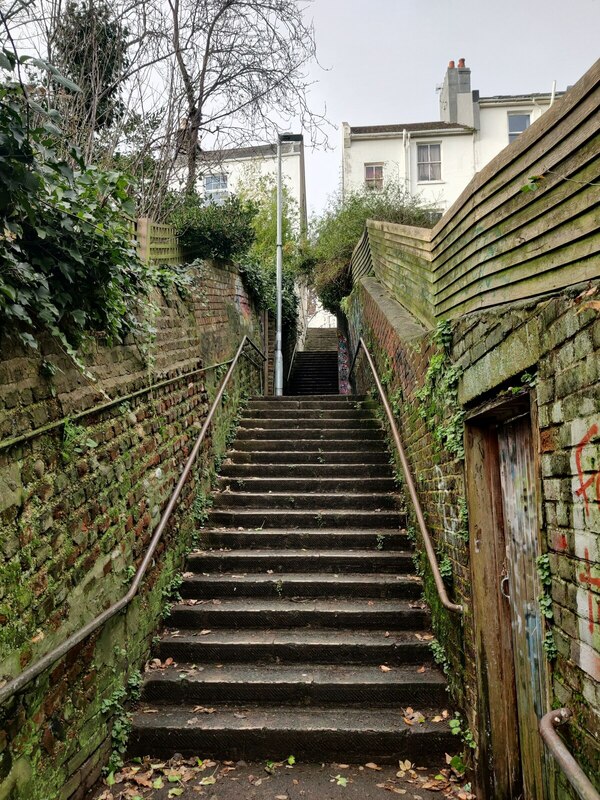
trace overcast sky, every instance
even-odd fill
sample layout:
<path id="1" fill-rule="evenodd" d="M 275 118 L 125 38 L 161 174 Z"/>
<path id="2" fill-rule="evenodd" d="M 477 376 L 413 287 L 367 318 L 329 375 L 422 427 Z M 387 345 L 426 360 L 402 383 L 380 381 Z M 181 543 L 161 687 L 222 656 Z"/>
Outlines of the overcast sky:
<path id="1" fill-rule="evenodd" d="M 472 72 L 472 88 L 480 91 L 481 96 L 550 91 L 554 79 L 559 90 L 575 83 L 600 55 L 600 0 L 314 0 L 309 10 L 314 20 L 319 60 L 325 71 L 316 68 L 312 71 L 318 83 L 312 90 L 313 105 L 320 109 L 326 102 L 328 119 L 337 126 L 330 133 L 331 152 L 307 152 L 307 191 L 310 213 L 321 210 L 327 198 L 339 185 L 341 158 L 341 121 L 354 125 L 419 122 L 439 119 L 437 87 L 442 81 L 449 60 L 464 57 Z"/>

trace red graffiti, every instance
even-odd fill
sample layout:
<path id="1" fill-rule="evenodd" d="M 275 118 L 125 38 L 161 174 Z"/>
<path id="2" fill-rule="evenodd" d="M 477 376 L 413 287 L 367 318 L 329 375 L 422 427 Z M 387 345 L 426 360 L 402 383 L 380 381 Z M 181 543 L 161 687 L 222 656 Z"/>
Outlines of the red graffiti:
<path id="1" fill-rule="evenodd" d="M 594 615 L 594 600 L 595 598 L 597 609 L 597 622 L 600 626 L 600 598 L 594 596 L 593 592 L 588 589 L 588 600 L 589 622 L 588 624 L 590 632 L 593 636 L 595 626 Z M 579 580 L 590 587 L 595 587 L 600 588 L 600 578 L 596 578 L 591 575 L 591 570 L 589 552 L 588 548 L 585 548 L 584 555 L 587 562 L 585 571 L 579 574 Z"/>
<path id="2" fill-rule="evenodd" d="M 568 547 L 568 542 L 567 538 L 565 534 L 559 534 L 556 539 L 555 544 L 555 548 L 558 550 L 565 551 Z"/>
<path id="3" fill-rule="evenodd" d="M 583 438 L 579 443 L 576 450 L 576 463 L 578 476 L 580 485 L 575 494 L 583 497 L 585 513 L 589 517 L 589 504 L 588 489 L 595 484 L 596 503 L 600 504 L 600 471 L 590 476 L 585 480 L 581 462 L 583 449 L 598 433 L 598 425 L 594 424 L 589 429 Z"/>

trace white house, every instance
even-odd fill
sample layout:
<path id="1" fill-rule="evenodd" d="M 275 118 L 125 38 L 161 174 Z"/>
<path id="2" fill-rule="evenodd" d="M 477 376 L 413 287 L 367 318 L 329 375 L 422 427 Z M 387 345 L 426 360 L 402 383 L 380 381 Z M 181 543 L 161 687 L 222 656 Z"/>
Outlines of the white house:
<path id="1" fill-rule="evenodd" d="M 547 110 L 555 99 L 555 93 L 506 96 L 480 97 L 478 91 L 471 89 L 471 71 L 460 58 L 457 68 L 454 61 L 450 61 L 440 93 L 440 120 L 433 122 L 362 126 L 353 127 L 343 122 L 343 157 L 342 168 L 344 193 L 366 186 L 376 190 L 388 182 L 400 183 L 411 195 L 418 195 L 442 212 L 456 200 L 473 175 Z"/>
<path id="2" fill-rule="evenodd" d="M 253 183 L 264 177 L 277 178 L 277 148 L 275 143 L 214 151 L 202 151 L 200 159 L 202 172 L 200 191 L 205 197 L 219 200 L 231 193 L 236 193 L 240 187 L 250 188 Z M 282 174 L 284 186 L 292 199 L 297 203 L 301 225 L 306 229 L 307 214 L 304 147 L 302 139 L 298 137 L 298 141 L 282 141 Z"/>

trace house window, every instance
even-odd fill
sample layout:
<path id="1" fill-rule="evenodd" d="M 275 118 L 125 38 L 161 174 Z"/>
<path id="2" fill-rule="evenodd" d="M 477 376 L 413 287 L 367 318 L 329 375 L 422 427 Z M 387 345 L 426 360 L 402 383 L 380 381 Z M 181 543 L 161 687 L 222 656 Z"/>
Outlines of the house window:
<path id="1" fill-rule="evenodd" d="M 365 164 L 365 184 L 367 189 L 378 190 L 383 189 L 383 164 Z"/>
<path id="2" fill-rule="evenodd" d="M 227 196 L 227 174 L 223 173 L 217 174 L 209 174 L 204 176 L 204 192 L 207 199 L 217 202 L 222 202 Z"/>
<path id="3" fill-rule="evenodd" d="M 418 182 L 441 181 L 441 144 L 419 144 L 417 147 L 417 152 Z"/>
<path id="4" fill-rule="evenodd" d="M 530 123 L 530 114 L 514 113 L 508 113 L 509 142 L 513 142 L 523 131 L 529 127 Z"/>

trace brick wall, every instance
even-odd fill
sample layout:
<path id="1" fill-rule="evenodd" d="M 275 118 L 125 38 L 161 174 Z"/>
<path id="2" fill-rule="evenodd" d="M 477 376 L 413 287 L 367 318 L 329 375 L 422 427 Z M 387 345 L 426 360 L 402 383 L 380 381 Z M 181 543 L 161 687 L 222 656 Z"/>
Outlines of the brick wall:
<path id="1" fill-rule="evenodd" d="M 39 355 L 21 349 L 3 340 L 0 375 L 0 683 L 14 676 L 125 593 L 205 416 L 214 387 L 225 368 L 204 372 L 199 368 L 231 358 L 244 332 L 260 343 L 262 334 L 236 271 L 207 263 L 195 276 L 189 295 L 156 296 L 156 311 L 149 310 L 157 333 L 153 341 L 109 347 L 99 339 L 87 356 L 89 378 L 81 374 L 50 340 L 42 343 Z M 0 709 L 0 799 L 41 800 L 81 798 L 99 773 L 110 751 L 111 715 L 100 708 L 145 661 L 165 602 L 164 591 L 181 564 L 194 529 L 194 499 L 208 489 L 215 460 L 224 450 L 227 433 L 244 392 L 258 393 L 258 373 L 243 361 L 184 493 L 178 510 L 139 594 L 126 614 L 120 614 Z"/>
<path id="2" fill-rule="evenodd" d="M 458 386 L 458 407 L 466 412 L 491 399 L 524 391 L 523 376 L 535 375 L 535 387 L 531 390 L 538 427 L 541 549 L 549 554 L 552 579 L 553 618 L 546 623 L 554 637 L 559 655 L 548 664 L 550 702 L 556 706 L 568 705 L 575 714 L 567 732 L 569 747 L 591 778 L 600 776 L 600 321 L 596 290 L 582 284 L 551 298 L 531 300 L 461 317 L 453 323 L 450 362 L 462 372 Z M 420 402 L 414 393 L 423 385 L 431 357 L 439 350 L 431 346 L 431 336 L 370 277 L 355 286 L 349 304 L 348 323 L 354 349 L 360 332 L 374 353 L 380 375 L 386 375 L 388 396 L 397 402 L 397 419 L 427 520 L 440 556 L 447 555 L 452 565 L 452 593 L 465 607 L 463 628 L 440 607 L 426 569 L 426 597 L 432 606 L 434 629 L 448 656 L 453 699 L 465 709 L 470 726 L 478 737 L 477 697 L 470 566 L 461 505 L 465 494 L 464 463 L 439 447 L 419 412 Z M 359 391 L 371 386 L 362 364 L 357 371 Z M 558 773 L 559 797 L 571 796 L 563 775 Z"/>

